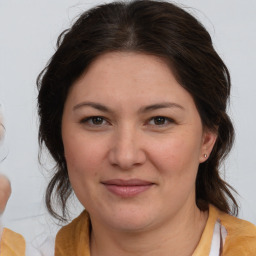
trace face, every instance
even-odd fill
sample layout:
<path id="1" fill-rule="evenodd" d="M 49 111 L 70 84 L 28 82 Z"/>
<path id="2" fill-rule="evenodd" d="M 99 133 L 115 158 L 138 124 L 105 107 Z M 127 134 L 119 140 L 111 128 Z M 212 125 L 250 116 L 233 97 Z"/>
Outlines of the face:
<path id="1" fill-rule="evenodd" d="M 141 230 L 156 227 L 167 222 L 182 212 L 195 208 L 195 183 L 198 167 L 201 162 L 205 161 L 204 154 L 209 154 L 215 141 L 215 135 L 203 129 L 200 117 L 192 97 L 176 80 L 170 69 L 164 61 L 154 56 L 135 53 L 107 53 L 98 58 L 71 88 L 65 104 L 62 122 L 62 135 L 70 180 L 75 193 L 90 215 L 92 220 L 108 227 L 123 230 Z"/>

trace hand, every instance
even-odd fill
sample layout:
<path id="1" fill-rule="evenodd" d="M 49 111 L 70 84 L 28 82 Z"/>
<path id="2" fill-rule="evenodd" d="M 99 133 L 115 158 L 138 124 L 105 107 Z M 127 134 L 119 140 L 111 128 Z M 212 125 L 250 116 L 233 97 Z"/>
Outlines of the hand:
<path id="1" fill-rule="evenodd" d="M 4 175 L 0 174 L 0 214 L 4 212 L 6 205 L 11 194 L 11 185 L 9 181 Z"/>

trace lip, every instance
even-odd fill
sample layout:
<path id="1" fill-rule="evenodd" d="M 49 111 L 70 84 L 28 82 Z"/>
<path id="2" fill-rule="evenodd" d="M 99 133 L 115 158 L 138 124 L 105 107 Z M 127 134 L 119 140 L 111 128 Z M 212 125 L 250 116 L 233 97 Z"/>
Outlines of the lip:
<path id="1" fill-rule="evenodd" d="M 101 182 L 107 189 L 107 190 L 116 195 L 124 198 L 133 197 L 151 188 L 154 184 L 154 183 L 148 181 L 137 179 L 121 180 L 123 179 L 110 179 L 112 180 L 108 180 Z"/>

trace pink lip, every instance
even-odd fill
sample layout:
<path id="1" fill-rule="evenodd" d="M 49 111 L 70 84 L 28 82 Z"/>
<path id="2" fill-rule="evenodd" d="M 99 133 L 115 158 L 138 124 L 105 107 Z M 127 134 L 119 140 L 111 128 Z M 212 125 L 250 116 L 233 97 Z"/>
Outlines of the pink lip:
<path id="1" fill-rule="evenodd" d="M 117 179 L 111 179 L 113 180 L 108 180 L 101 183 L 110 191 L 110 192 L 121 197 L 132 197 L 137 195 L 147 190 L 153 186 L 155 184 L 154 183 L 142 180 L 136 179 L 125 180 Z"/>

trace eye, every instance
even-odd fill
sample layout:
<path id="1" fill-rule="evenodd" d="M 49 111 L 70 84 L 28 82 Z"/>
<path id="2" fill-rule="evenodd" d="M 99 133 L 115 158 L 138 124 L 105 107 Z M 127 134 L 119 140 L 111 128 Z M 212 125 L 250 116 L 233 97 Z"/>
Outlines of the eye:
<path id="1" fill-rule="evenodd" d="M 94 116 L 96 117 L 91 117 L 91 120 L 92 124 L 97 125 L 102 125 L 104 121 L 104 118 L 103 118 L 99 116 Z"/>
<path id="2" fill-rule="evenodd" d="M 86 118 L 82 120 L 81 119 L 81 123 L 90 125 L 91 126 L 99 126 L 106 125 L 107 123 L 106 119 L 104 117 L 98 116 L 92 116 L 87 118 Z"/>
<path id="3" fill-rule="evenodd" d="M 174 121 L 170 118 L 165 117 L 161 116 L 157 116 L 155 117 L 154 117 L 149 120 L 149 124 L 151 125 L 162 126 L 168 125 L 169 123 L 173 123 Z"/>

